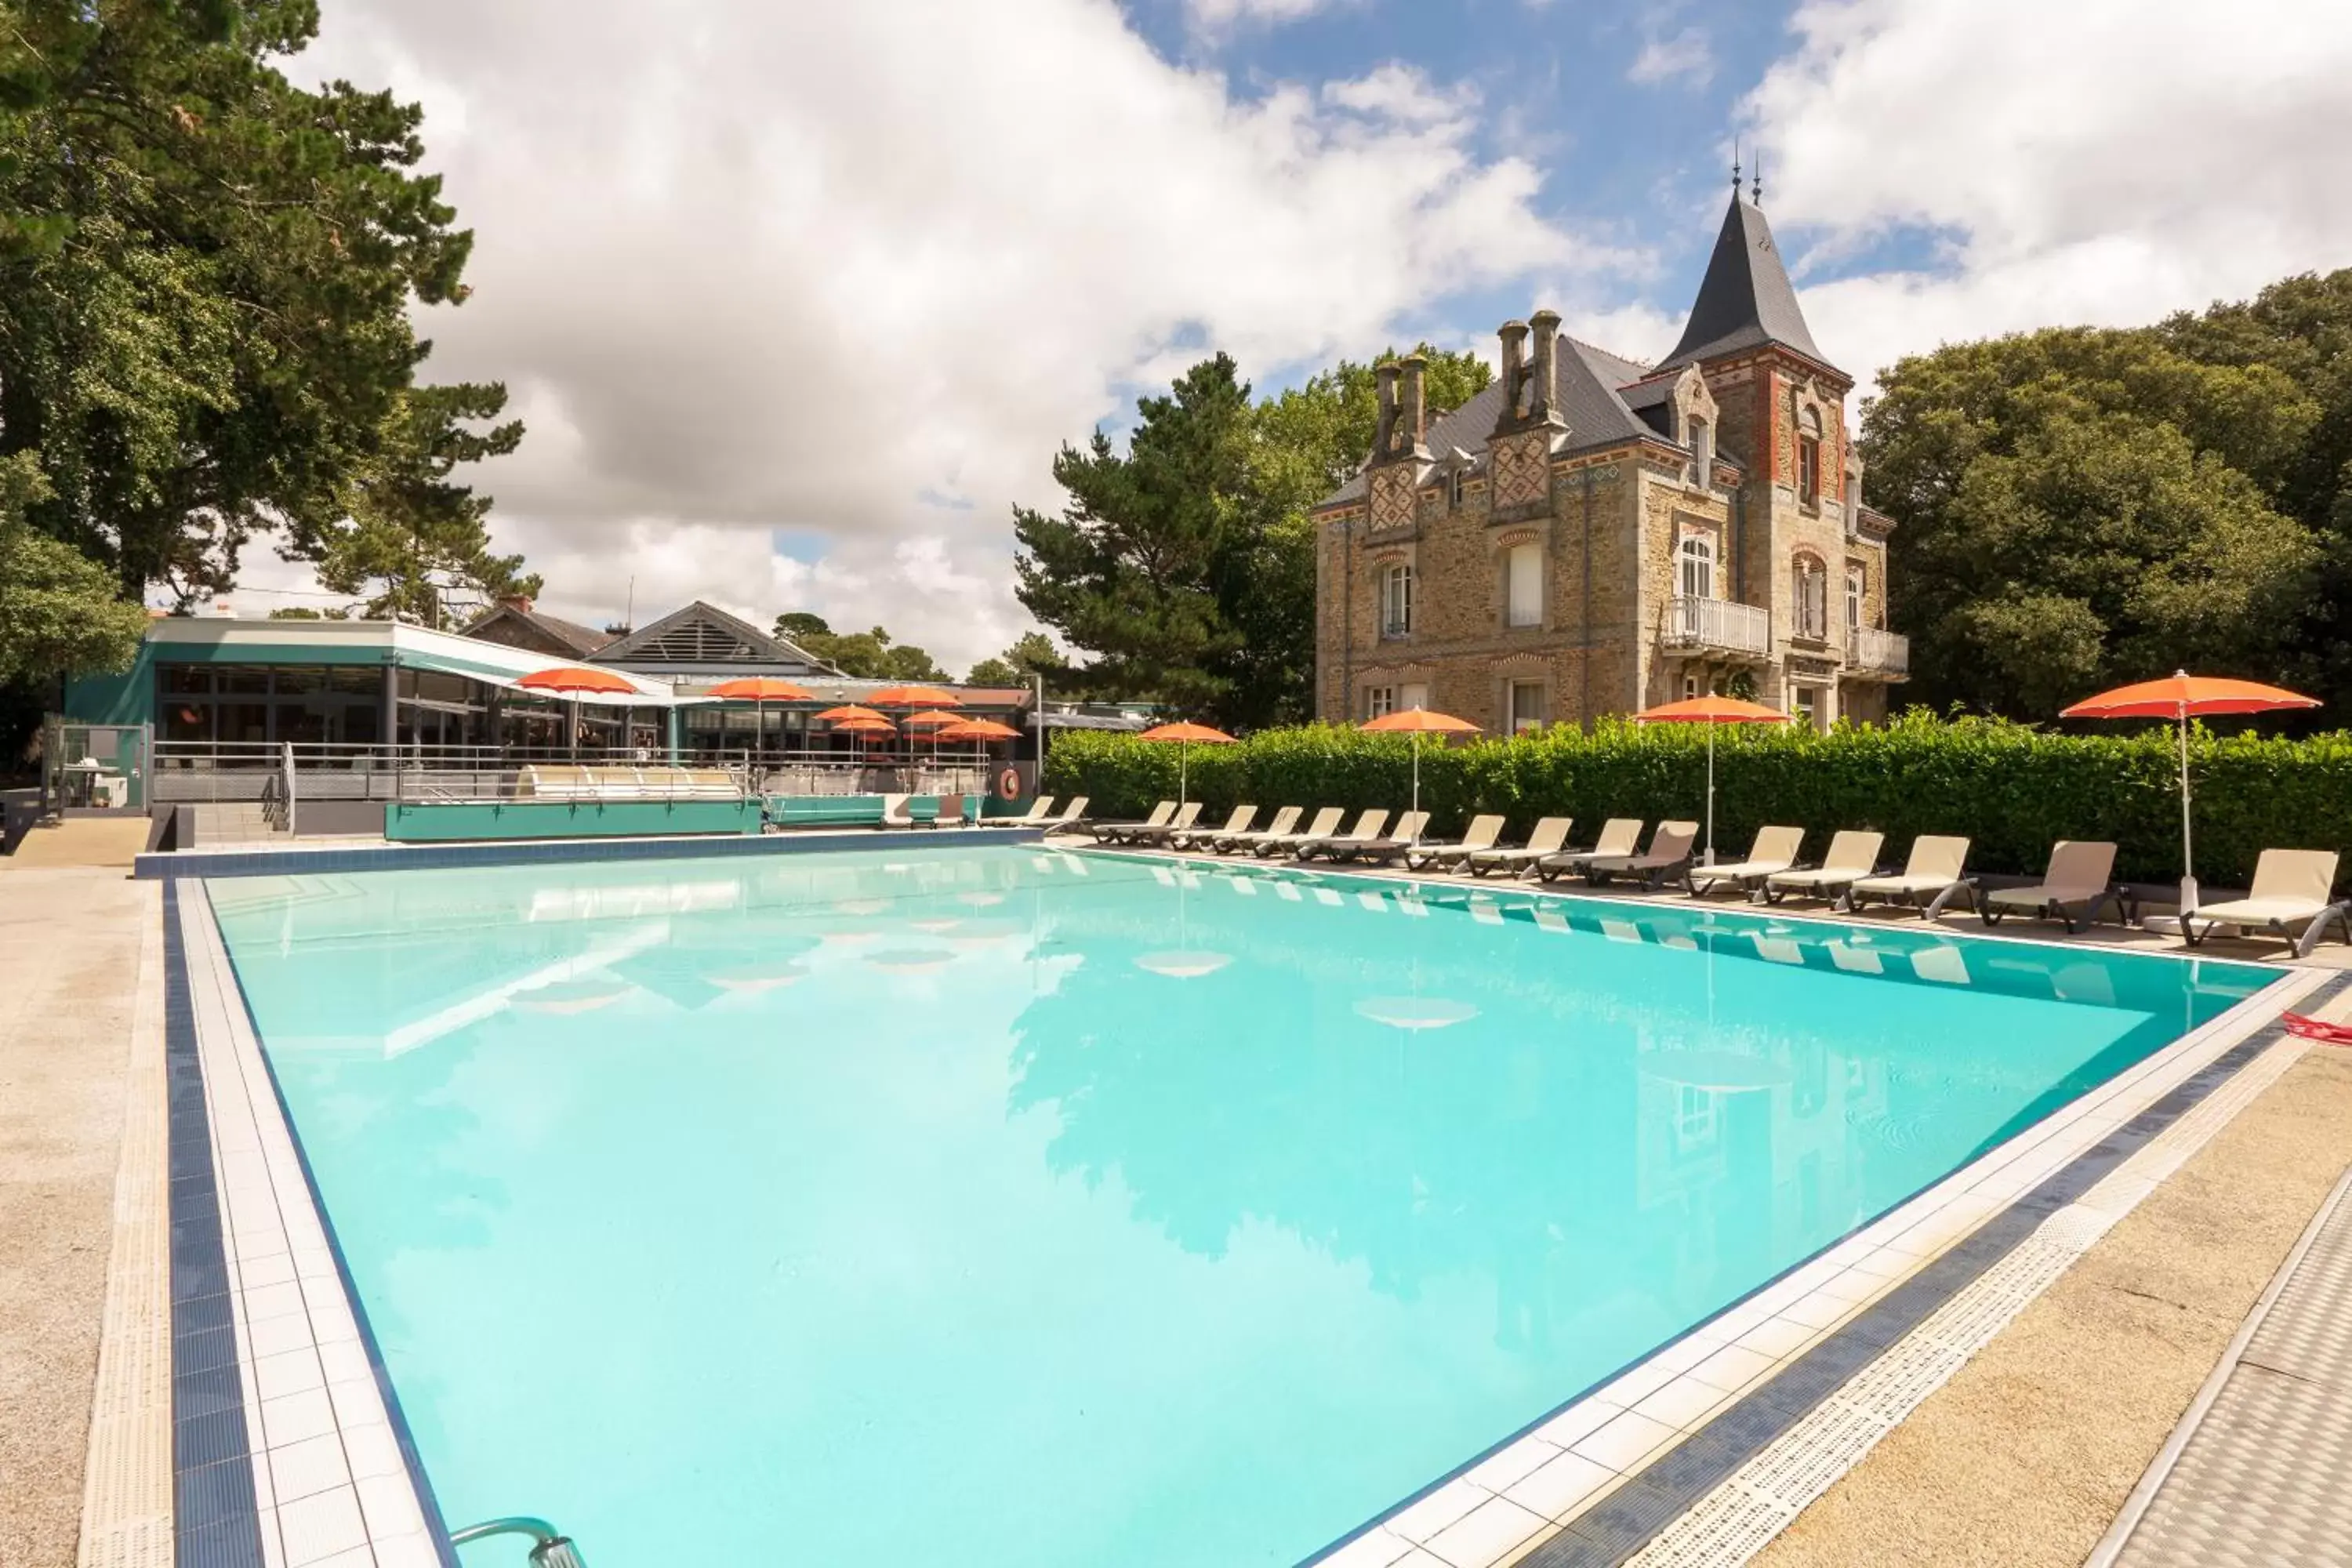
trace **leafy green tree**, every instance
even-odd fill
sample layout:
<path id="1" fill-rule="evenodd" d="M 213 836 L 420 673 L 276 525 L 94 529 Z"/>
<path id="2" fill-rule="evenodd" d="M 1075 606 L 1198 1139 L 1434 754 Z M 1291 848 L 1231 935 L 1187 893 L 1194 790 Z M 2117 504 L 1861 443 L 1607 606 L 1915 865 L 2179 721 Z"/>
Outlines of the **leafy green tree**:
<path id="1" fill-rule="evenodd" d="M 943 682 L 950 679 L 919 645 L 896 643 L 889 633 L 879 626 L 862 633 L 835 634 L 823 618 L 806 612 L 792 612 L 779 616 L 774 624 L 774 635 L 786 639 L 851 677 L 909 682 Z"/>
<path id="2" fill-rule="evenodd" d="M 505 403 L 502 386 L 460 385 L 415 388 L 396 399 L 381 455 L 366 462 L 347 492 L 347 517 L 323 533 L 318 575 L 330 591 L 367 595 L 366 613 L 372 619 L 407 616 L 432 627 L 450 624 L 453 600 L 471 609 L 510 595 L 536 596 L 544 584 L 539 574 L 521 573 L 522 557 L 492 553 L 484 522 L 492 500 L 451 479 L 457 466 L 514 450 L 523 432 L 514 420 L 478 433 L 469 423 L 495 417 Z"/>
<path id="3" fill-rule="evenodd" d="M 0 458 L 0 687 L 79 674 L 117 672 L 131 666 L 150 619 L 142 605 L 119 598 L 111 574 L 73 548 L 40 533 L 25 521 L 26 512 L 47 500 L 47 483 L 32 454 L 19 453 Z"/>
<path id="4" fill-rule="evenodd" d="M 1369 453 L 1378 412 L 1372 367 L 1346 361 L 1299 386 L 1255 405 L 1230 358 L 1221 354 L 1192 366 L 1165 396 L 1139 400 L 1138 425 L 1123 455 L 1099 430 L 1084 450 L 1064 446 L 1053 475 L 1074 500 L 1059 517 L 1016 508 L 1021 599 L 1031 611 L 1091 658 L 1069 668 L 1060 683 L 1108 698 L 1152 697 L 1244 729 L 1301 719 L 1311 713 L 1316 538 L 1308 508 L 1346 479 Z M 1482 360 L 1423 347 L 1432 409 L 1458 406 L 1490 379 Z"/>
<path id="5" fill-rule="evenodd" d="M 31 513 L 37 527 L 105 563 L 129 598 L 161 582 L 187 601 L 229 586 L 241 546 L 257 528 L 277 528 L 292 558 L 328 558 L 350 520 L 356 489 L 400 479 L 402 457 L 462 445 L 454 432 L 415 440 L 418 419 L 488 417 L 501 398 L 496 388 L 457 388 L 400 406 L 430 348 L 410 329 L 410 305 L 462 302 L 470 234 L 454 228 L 436 176 L 420 174 L 419 110 L 338 81 L 310 91 L 291 85 L 278 67 L 316 34 L 313 0 L 159 0 L 148 5 L 8 0 L 0 14 L 0 454 L 37 453 L 50 489 Z"/>
<path id="6" fill-rule="evenodd" d="M 966 685 L 991 687 L 1025 686 L 1037 674 L 1057 679 L 1068 668 L 1065 657 L 1046 635 L 1034 631 L 1024 634 L 1001 655 L 986 658 L 974 665 L 966 678 Z"/>
<path id="7" fill-rule="evenodd" d="M 2063 329 L 1952 346 L 1898 362 L 1863 416 L 1867 493 L 1898 521 L 1890 575 L 1893 620 L 1915 638 L 1913 695 L 1937 706 L 1955 702 L 2018 718 L 2047 718 L 2067 700 L 2106 684 L 2160 674 L 2180 666 L 2281 679 L 2298 662 L 2298 629 L 2315 603 L 2322 542 L 2314 530 L 2273 504 L 2321 411 L 2294 378 L 2264 363 L 2210 364 L 2178 352 L 2159 331 Z"/>

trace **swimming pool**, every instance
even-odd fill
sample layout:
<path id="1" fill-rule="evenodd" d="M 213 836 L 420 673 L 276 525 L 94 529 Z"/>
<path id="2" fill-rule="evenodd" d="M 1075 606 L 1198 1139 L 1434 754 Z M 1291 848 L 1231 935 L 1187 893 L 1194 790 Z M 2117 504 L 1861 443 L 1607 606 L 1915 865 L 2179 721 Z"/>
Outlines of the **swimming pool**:
<path id="1" fill-rule="evenodd" d="M 600 864 L 216 881 L 211 900 L 341 1248 L 446 1516 L 546 1513 L 603 1565 L 756 1559 L 829 1563 L 925 1549 L 975 1565 L 1285 1563 L 1318 1550 L 2032 1121 L 2245 997 L 2274 970 L 1708 911 L 1328 877 L 1199 872 L 1120 857 L 928 846 L 747 861 Z"/>

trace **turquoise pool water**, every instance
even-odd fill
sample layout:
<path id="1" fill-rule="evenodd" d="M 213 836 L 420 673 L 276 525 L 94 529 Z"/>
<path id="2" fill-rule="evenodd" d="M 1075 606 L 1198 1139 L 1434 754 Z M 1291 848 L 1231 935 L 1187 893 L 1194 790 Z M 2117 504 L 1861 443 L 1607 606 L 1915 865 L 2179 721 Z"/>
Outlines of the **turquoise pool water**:
<path id="1" fill-rule="evenodd" d="M 1185 1568 L 1297 1562 L 2273 976 L 2259 968 L 1449 888 L 1407 902 L 1374 881 L 1187 873 L 1110 857 L 929 847 L 909 850 L 215 882 L 210 893 L 315 1178 L 444 1510 L 453 1523 L 520 1510 L 551 1516 L 605 1568 L 724 1562 L 843 1563 L 934 1550 L 970 1568 Z"/>

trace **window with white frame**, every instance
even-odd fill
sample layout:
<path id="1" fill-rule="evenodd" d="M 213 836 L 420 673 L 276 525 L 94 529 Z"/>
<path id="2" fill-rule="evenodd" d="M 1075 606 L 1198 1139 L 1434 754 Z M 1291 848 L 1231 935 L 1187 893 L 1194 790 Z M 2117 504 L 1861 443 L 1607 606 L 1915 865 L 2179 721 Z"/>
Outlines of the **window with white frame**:
<path id="1" fill-rule="evenodd" d="M 1695 673 L 1685 673 L 1682 679 L 1682 696 L 1685 700 L 1694 700 L 1702 695 L 1700 678 Z"/>
<path id="2" fill-rule="evenodd" d="M 1365 716 L 1367 720 L 1379 719 L 1397 710 L 1397 689 L 1393 686 L 1372 686 L 1366 689 Z"/>
<path id="3" fill-rule="evenodd" d="M 1429 694 L 1426 683 L 1402 683 L 1397 689 L 1397 706 L 1400 710 L 1427 710 L 1429 702 Z"/>
<path id="4" fill-rule="evenodd" d="M 1790 689 L 1790 697 L 1789 710 L 1797 726 L 1818 731 L 1823 728 L 1823 689 L 1816 686 L 1792 685 Z"/>
<path id="5" fill-rule="evenodd" d="M 1449 504 L 1457 510 L 1463 503 L 1465 472 L 1462 468 L 1456 468 L 1451 473 L 1449 480 Z"/>
<path id="6" fill-rule="evenodd" d="M 1412 630 L 1414 573 L 1409 563 L 1399 563 L 1383 567 L 1380 577 L 1381 595 L 1381 636 L 1391 637 L 1406 636 Z"/>
<path id="7" fill-rule="evenodd" d="M 1542 617 L 1542 544 L 1531 542 L 1515 545 L 1506 552 L 1506 582 L 1507 624 L 1513 627 L 1531 627 L 1540 625 Z"/>
<path id="8" fill-rule="evenodd" d="M 1534 680 L 1514 680 L 1509 683 L 1507 691 L 1507 713 L 1509 731 L 1514 734 L 1539 728 L 1546 721 L 1546 698 L 1544 683 Z"/>
<path id="9" fill-rule="evenodd" d="M 1712 599 L 1715 595 L 1716 545 L 1712 533 L 1696 531 L 1684 534 L 1679 546 L 1677 559 L 1677 594 L 1685 598 Z"/>
<path id="10" fill-rule="evenodd" d="M 1847 564 L 1845 578 L 1845 625 L 1849 630 L 1860 629 L 1864 625 L 1864 607 L 1866 586 L 1866 568 L 1863 563 L 1851 562 Z"/>
<path id="11" fill-rule="evenodd" d="M 1828 636 L 1828 624 L 1825 565 L 1816 557 L 1799 554 L 1792 565 L 1791 590 L 1795 636 L 1821 640 Z"/>

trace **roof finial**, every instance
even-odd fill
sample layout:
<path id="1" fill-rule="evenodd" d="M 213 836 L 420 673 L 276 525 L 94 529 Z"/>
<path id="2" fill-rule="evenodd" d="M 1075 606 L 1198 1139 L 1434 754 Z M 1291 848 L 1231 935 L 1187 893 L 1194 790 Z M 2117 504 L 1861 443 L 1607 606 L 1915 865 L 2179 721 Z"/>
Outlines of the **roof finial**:
<path id="1" fill-rule="evenodd" d="M 1760 206 L 1761 199 L 1761 175 L 1762 157 L 1760 147 L 1754 163 L 1753 182 L 1751 188 L 1751 196 L 1754 204 Z"/>
<path id="2" fill-rule="evenodd" d="M 1740 146 L 1738 140 L 1735 137 L 1735 159 L 1731 173 L 1731 187 L 1735 204 L 1738 197 L 1742 175 L 1740 158 Z"/>

